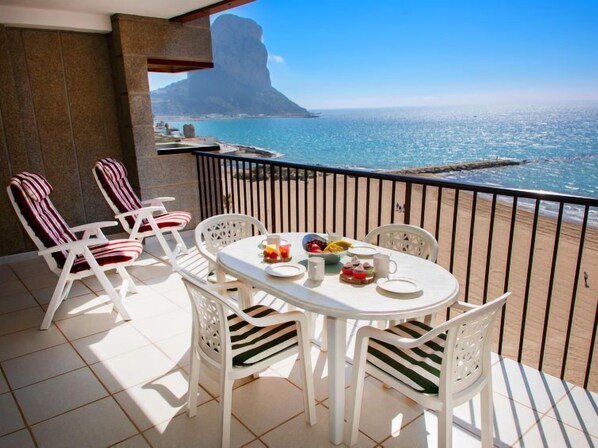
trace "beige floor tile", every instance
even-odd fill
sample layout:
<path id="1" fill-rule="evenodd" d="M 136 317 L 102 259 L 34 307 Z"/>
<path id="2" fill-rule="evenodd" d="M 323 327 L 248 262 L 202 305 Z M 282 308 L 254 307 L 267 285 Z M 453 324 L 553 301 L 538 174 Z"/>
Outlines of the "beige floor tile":
<path id="1" fill-rule="evenodd" d="M 0 448 L 35 448 L 35 445 L 28 430 L 21 430 L 2 437 L 0 437 Z"/>
<path id="2" fill-rule="evenodd" d="M 0 315 L 0 336 L 31 328 L 36 328 L 40 326 L 44 316 L 44 311 L 38 306 Z"/>
<path id="3" fill-rule="evenodd" d="M 54 322 L 65 335 L 71 341 L 91 335 L 103 332 L 107 330 L 115 328 L 125 322 L 120 315 L 115 312 L 113 304 L 108 304 L 97 307 L 92 311 L 67 319 Z"/>
<path id="4" fill-rule="evenodd" d="M 106 396 L 107 392 L 90 370 L 86 367 L 23 388 L 15 391 L 15 396 L 24 413 L 27 422 L 31 425 L 97 400 Z"/>
<path id="5" fill-rule="evenodd" d="M 333 446 L 329 440 L 329 434 L 328 409 L 322 405 L 316 406 L 317 424 L 311 427 L 306 421 L 303 413 L 260 437 L 268 446 L 290 448 L 295 447 L 299 448 L 308 447 L 326 447 Z M 356 447 L 374 447 L 376 443 L 360 432 Z"/>
<path id="6" fill-rule="evenodd" d="M 157 316 L 139 321 L 131 321 L 132 325 L 153 342 L 157 342 L 191 330 L 191 315 L 181 310 L 176 310 L 161 316 Z"/>
<path id="7" fill-rule="evenodd" d="M 499 394 L 493 394 L 494 430 L 494 435 L 495 443 L 504 446 L 511 446 L 541 418 L 540 414 L 528 407 L 511 400 L 504 396 Z M 453 422 L 481 438 L 481 419 L 480 402 L 479 395 L 472 400 L 457 407 L 454 411 Z"/>
<path id="8" fill-rule="evenodd" d="M 92 314 L 98 311 L 97 309 L 110 304 L 110 302 L 107 296 L 98 296 L 90 292 L 90 293 L 75 297 L 70 298 L 62 302 L 55 314 L 54 321 L 66 319 L 87 313 Z M 45 311 L 49 304 L 44 304 L 43 307 Z"/>
<path id="9" fill-rule="evenodd" d="M 13 264 L 12 268 L 18 276 L 20 278 L 24 280 L 40 276 L 51 274 L 55 276 L 50 269 L 45 261 L 41 257 L 40 259 L 38 259 L 42 262 L 32 263 L 27 263 Z"/>
<path id="10" fill-rule="evenodd" d="M 26 330 L 0 337 L 0 361 L 2 361 L 29 353 L 65 343 L 67 341 L 53 324 L 48 330 L 42 331 L 36 328 Z"/>
<path id="11" fill-rule="evenodd" d="M 5 393 L 0 396 L 0 417 L 0 436 L 7 434 L 22 428 L 25 426 L 20 413 L 14 400 L 11 393 Z"/>
<path id="12" fill-rule="evenodd" d="M 207 367 L 205 363 L 201 363 L 199 377 L 199 385 L 213 397 L 218 398 L 220 393 L 220 372 L 212 368 Z M 234 381 L 233 390 L 244 385 L 254 380 L 252 376 L 251 376 Z M 188 364 L 187 366 L 182 369 L 189 375 L 190 369 Z M 270 376 L 275 375 L 280 375 L 274 371 L 270 372 Z"/>
<path id="13" fill-rule="evenodd" d="M 173 271 L 172 266 L 163 264 L 155 260 L 156 261 L 148 265 L 142 266 L 136 263 L 136 264 L 128 269 L 129 273 L 139 280 L 143 281 L 149 279 L 158 277 L 162 277 L 170 275 Z"/>
<path id="14" fill-rule="evenodd" d="M 370 377 L 364 382 L 364 388 L 359 429 L 369 437 L 379 442 L 396 433 L 404 426 L 410 423 L 423 413 L 423 408 L 394 389 L 385 389 L 380 381 Z M 345 418 L 347 418 L 352 401 L 352 388 L 347 388 L 345 396 Z M 323 403 L 328 406 L 328 401 Z"/>
<path id="15" fill-rule="evenodd" d="M 148 381 L 118 393 L 114 397 L 141 431 L 145 430 L 173 418 L 180 413 L 186 412 L 188 381 L 187 375 L 181 370 L 176 370 L 156 379 Z M 199 389 L 198 406 L 212 399 L 205 390 Z"/>
<path id="16" fill-rule="evenodd" d="M 2 287 L 0 290 L 0 296 L 3 297 L 28 292 L 26 286 L 15 276 L 10 276 L 10 278 L 2 282 Z"/>
<path id="17" fill-rule="evenodd" d="M 109 359 L 99 363 L 93 364 L 91 367 L 111 393 L 115 393 L 120 391 L 148 381 L 157 378 L 173 369 L 173 362 L 171 361 L 157 349 L 150 345 Z"/>
<path id="18" fill-rule="evenodd" d="M 423 448 L 438 447 L 438 443 L 437 418 L 435 414 L 427 410 L 423 415 L 410 423 L 396 434 L 383 441 L 382 446 L 386 448 L 396 447 Z M 452 438 L 453 447 L 464 448 L 480 448 L 480 442 L 477 437 L 454 424 Z"/>
<path id="19" fill-rule="evenodd" d="M 85 285 L 88 288 L 93 292 L 100 293 L 104 291 L 104 289 L 95 275 L 91 276 L 85 278 L 81 280 Z M 122 279 L 119 274 L 114 271 L 110 272 L 106 272 L 106 275 L 111 284 L 116 288 L 120 287 L 122 283 Z"/>
<path id="20" fill-rule="evenodd" d="M 598 394 L 592 392 L 576 386 L 571 392 L 557 403 L 555 407 L 548 412 L 547 416 L 554 418 L 582 431 L 590 434 L 594 437 L 598 437 Z"/>
<path id="21" fill-rule="evenodd" d="M 151 291 L 150 293 L 136 294 L 129 296 L 125 302 L 125 305 L 130 315 L 132 320 L 139 321 L 156 316 L 161 316 L 173 311 L 179 311 L 179 308 L 173 303 L 157 293 L 158 292 Z"/>
<path id="22" fill-rule="evenodd" d="M 0 394 L 2 394 L 9 391 L 9 388 L 7 382 L 4 377 L 4 376 L 0 370 Z"/>
<path id="23" fill-rule="evenodd" d="M 133 437 L 117 444 L 112 446 L 111 448 L 150 448 L 150 446 L 145 440 L 142 435 L 137 435 Z"/>
<path id="24" fill-rule="evenodd" d="M 137 432 L 126 416 L 111 397 L 103 399 L 45 421 L 31 427 L 40 447 L 47 448 L 79 448 L 84 446 L 90 448 L 96 448 L 106 447 L 129 438 Z"/>
<path id="25" fill-rule="evenodd" d="M 545 416 L 513 446 L 518 447 L 527 447 L 531 448 L 540 447 L 571 447 L 578 448 L 598 446 L 598 438 L 593 437 L 588 434 L 547 416 Z"/>
<path id="26" fill-rule="evenodd" d="M 155 343 L 156 346 L 168 356 L 168 358 L 177 363 L 179 366 L 184 367 L 188 366 L 190 362 L 189 357 L 189 353 L 191 341 L 191 332 L 189 331 Z"/>
<path id="27" fill-rule="evenodd" d="M 150 342 L 129 323 L 123 323 L 112 329 L 76 340 L 72 343 L 78 353 L 82 356 L 86 363 L 91 364 L 111 358 L 134 350 L 150 344 Z"/>
<path id="28" fill-rule="evenodd" d="M 35 291 L 50 287 L 54 288 L 58 281 L 59 276 L 51 272 L 47 272 L 29 278 L 24 282 L 27 286 L 30 291 Z"/>
<path id="29" fill-rule="evenodd" d="M 0 314 L 9 313 L 15 311 L 33 307 L 37 307 L 39 306 L 33 297 L 28 291 L 22 292 L 5 296 L 0 296 Z"/>
<path id="30" fill-rule="evenodd" d="M 493 389 L 495 393 L 499 393 L 527 406 L 537 410 L 542 414 L 545 413 L 568 393 L 571 388 L 568 384 L 557 378 L 540 372 L 532 368 L 528 367 L 506 358 L 503 358 L 500 362 L 495 364 L 492 368 L 493 382 Z"/>
<path id="31" fill-rule="evenodd" d="M 311 353 L 311 357 L 315 394 L 317 402 L 325 400 L 328 396 L 328 371 L 327 352 L 323 352 L 316 347 L 312 345 Z M 297 355 L 284 360 L 271 367 L 282 376 L 287 378 L 300 388 L 303 388 L 302 384 L 300 364 L 297 360 Z M 345 364 L 345 385 L 349 386 L 351 379 L 352 365 Z"/>
<path id="32" fill-rule="evenodd" d="M 289 419 L 303 412 L 303 396 L 302 392 L 285 379 L 275 376 L 268 376 L 265 372 L 259 379 L 239 387 L 233 391 L 232 407 L 234 415 L 242 421 L 253 432 L 258 436 Z"/>
<path id="33" fill-rule="evenodd" d="M 73 348 L 68 344 L 62 344 L 60 345 L 36 352 L 27 355 L 3 362 L 2 366 L 13 389 L 20 388 L 74 370 L 81 368 L 85 365 L 81 358 Z"/>
<path id="34" fill-rule="evenodd" d="M 255 439 L 255 440 L 243 446 L 243 448 L 266 448 L 266 445 L 259 440 L 260 439 Z"/>
<path id="35" fill-rule="evenodd" d="M 32 294 L 38 302 L 43 305 L 49 303 L 51 299 L 54 292 L 58 277 L 55 276 L 55 283 L 51 286 L 45 287 L 40 289 L 32 290 Z M 85 286 L 81 281 L 75 281 L 69 293 L 68 299 L 91 293 L 90 289 Z"/>
<path id="36" fill-rule="evenodd" d="M 206 448 L 217 447 L 217 431 L 218 425 L 219 405 L 216 401 L 212 400 L 199 407 L 196 417 L 190 418 L 184 413 L 171 420 L 156 426 L 144 432 L 144 434 L 150 442 L 153 447 L 185 447 L 198 446 L 198 441 L 201 441 L 201 446 Z M 231 427 L 231 447 L 240 447 L 256 438 L 246 428 L 242 426 L 236 418 L 233 417 Z"/>

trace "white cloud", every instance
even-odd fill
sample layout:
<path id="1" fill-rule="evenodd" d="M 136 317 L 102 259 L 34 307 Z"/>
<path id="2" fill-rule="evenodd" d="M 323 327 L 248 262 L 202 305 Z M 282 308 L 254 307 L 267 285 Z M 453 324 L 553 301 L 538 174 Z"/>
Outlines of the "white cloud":
<path id="1" fill-rule="evenodd" d="M 283 57 L 278 55 L 270 54 L 268 56 L 268 60 L 270 60 L 277 63 L 284 63 L 285 61 Z"/>

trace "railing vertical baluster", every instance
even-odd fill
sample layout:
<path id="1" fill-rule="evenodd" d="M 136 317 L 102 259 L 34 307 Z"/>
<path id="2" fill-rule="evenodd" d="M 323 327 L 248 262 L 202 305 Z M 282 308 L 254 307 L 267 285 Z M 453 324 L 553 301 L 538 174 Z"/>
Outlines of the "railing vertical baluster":
<path id="1" fill-rule="evenodd" d="M 304 231 L 308 232 L 308 173 L 306 168 L 304 171 Z"/>
<path id="2" fill-rule="evenodd" d="M 316 232 L 318 231 L 317 220 L 317 215 L 318 215 L 317 211 L 318 205 L 317 195 L 318 187 L 317 189 L 318 177 L 318 172 L 314 170 L 313 172 L 314 174 L 313 196 L 313 231 Z"/>
<path id="3" fill-rule="evenodd" d="M 518 362 L 521 362 L 523 354 L 523 349 L 525 330 L 525 324 L 527 316 L 527 312 L 529 301 L 529 295 L 531 284 L 531 279 L 535 246 L 540 205 L 541 200 L 536 200 L 535 206 L 529 254 L 526 281 L 522 315 L 521 324 L 518 352 Z"/>
<path id="4" fill-rule="evenodd" d="M 272 222 L 268 227 L 269 212 L 268 214 L 268 181 L 266 173 L 267 171 L 265 163 L 262 163 L 263 181 L 263 200 L 264 218 L 264 222 L 267 228 L 272 228 Z"/>
<path id="5" fill-rule="evenodd" d="M 322 188 L 323 200 L 323 231 L 326 232 L 328 231 L 327 218 L 328 211 L 327 208 L 327 173 L 323 171 L 322 176 L 323 174 L 322 180 L 323 184 Z"/>
<path id="6" fill-rule="evenodd" d="M 246 169 L 244 161 L 242 164 L 243 168 L 242 172 L 243 190 L 243 213 L 249 215 L 248 206 L 248 197 L 247 188 Z M 236 163 L 237 183 L 237 193 L 240 198 L 240 182 L 241 180 L 239 172 L 239 164 L 237 159 Z M 239 210 L 240 208 L 240 199 L 239 200 Z"/>
<path id="7" fill-rule="evenodd" d="M 503 291 L 506 292 L 509 290 L 510 280 L 510 268 L 512 260 L 515 226 L 516 225 L 518 197 L 516 195 L 513 199 L 508 245 L 506 261 L 504 286 Z M 499 334 L 499 339 L 498 354 L 502 354 L 506 316 L 506 310 L 509 304 L 506 304 L 501 311 L 500 327 Z"/>
<path id="8" fill-rule="evenodd" d="M 587 229 L 589 214 L 589 207 L 586 204 L 581 232 L 580 241 L 577 259 L 575 275 L 573 289 L 571 297 L 571 302 L 569 316 L 567 325 L 567 329 L 561 368 L 561 373 L 560 378 L 565 379 L 566 366 L 569 352 L 569 345 L 571 336 L 573 319 L 574 318 L 577 295 L 578 284 L 581 270 L 581 263 L 583 255 L 585 238 Z"/>
<path id="9" fill-rule="evenodd" d="M 225 160 L 221 165 L 221 171 L 224 171 L 222 176 L 224 179 L 225 187 L 224 196 L 223 200 L 225 208 L 225 213 L 231 213 L 231 207 L 233 203 L 233 197 L 229 190 L 228 178 L 227 161 Z M 232 166 L 231 171 L 232 173 Z M 232 182 L 231 185 L 232 187 Z"/>
<path id="10" fill-rule="evenodd" d="M 412 184 L 411 182 L 407 182 L 405 186 L 405 203 L 403 208 L 404 212 L 404 223 L 406 224 L 410 224 L 411 218 L 411 214 L 412 192 Z"/>
<path id="11" fill-rule="evenodd" d="M 292 211 L 291 202 L 291 184 L 290 167 L 286 167 L 286 172 L 287 200 L 287 207 L 288 211 L 287 215 L 288 225 L 288 231 L 290 232 L 292 228 L 291 209 Z"/>
<path id="12" fill-rule="evenodd" d="M 421 206 L 420 223 L 420 227 L 424 228 L 425 226 L 425 216 L 426 202 L 427 186 L 423 184 L 422 189 Z"/>
<path id="13" fill-rule="evenodd" d="M 449 271 L 452 273 L 454 272 L 455 251 L 458 214 L 459 200 L 460 190 L 457 189 L 453 191 L 455 195 L 453 206 L 453 217 L 452 221 L 451 242 L 450 265 Z"/>
<path id="14" fill-rule="evenodd" d="M 230 183 L 230 191 L 227 191 L 225 198 L 227 205 L 227 212 L 232 209 L 234 213 L 240 212 L 241 205 L 240 204 L 241 199 L 239 194 L 235 195 L 235 181 L 238 188 L 239 184 L 239 180 L 238 177 L 235 179 L 233 167 L 233 162 L 231 159 L 228 164 L 228 175 Z M 227 176 L 225 172 L 224 178 L 226 183 Z M 226 167 L 227 162 L 225 159 L 224 163 Z"/>
<path id="15" fill-rule="evenodd" d="M 282 179 L 283 178 L 282 171 L 282 167 L 278 166 L 278 176 L 279 198 L 279 205 L 278 209 L 280 222 L 280 231 L 283 232 L 285 231 L 285 221 L 283 216 L 284 210 L 284 199 Z M 288 209 L 287 214 L 291 213 Z M 287 231 L 291 231 L 288 228 Z"/>
<path id="16" fill-rule="evenodd" d="M 493 193 L 492 199 L 488 238 L 488 242 L 486 256 L 486 264 L 484 276 L 484 286 L 482 298 L 482 303 L 485 304 L 488 298 L 488 291 L 490 271 L 490 266 L 492 257 L 493 239 L 494 228 L 496 208 L 497 202 L 497 195 Z"/>
<path id="17" fill-rule="evenodd" d="M 210 199 L 210 195 L 209 186 L 211 183 L 208 172 L 208 166 L 210 159 L 202 160 L 202 175 L 204 179 L 204 183 L 205 201 L 206 217 L 213 216 L 213 207 L 212 203 Z"/>
<path id="18" fill-rule="evenodd" d="M 273 233 L 277 233 L 276 209 L 275 185 L 274 170 L 274 166 L 270 164 L 269 168 L 270 186 L 270 196 L 271 220 L 271 228 Z"/>
<path id="19" fill-rule="evenodd" d="M 465 286 L 464 301 L 467 302 L 469 301 L 469 292 L 471 281 L 471 269 L 473 249 L 475 230 L 475 219 L 477 203 L 477 192 L 474 192 L 472 202 L 471 214 L 470 219 L 470 224 L 469 241 L 468 248 L 467 265 L 465 281 L 466 285 Z"/>
<path id="20" fill-rule="evenodd" d="M 356 175 L 355 179 L 354 188 L 354 220 L 353 237 L 354 239 L 358 239 L 357 235 L 358 223 L 358 219 L 359 213 L 358 209 L 359 199 L 359 179 Z"/>
<path id="21" fill-rule="evenodd" d="M 257 217 L 255 213 L 255 209 L 256 205 L 254 204 L 255 200 L 255 196 L 259 196 L 259 192 L 258 187 L 255 188 L 256 194 L 254 197 L 254 186 L 255 174 L 253 168 L 253 163 L 249 162 L 248 166 L 249 174 L 250 197 L 251 212 L 251 216 L 255 217 L 259 220 L 259 208 Z M 260 206 L 258 202 L 257 208 Z"/>
<path id="22" fill-rule="evenodd" d="M 202 180 L 200 175 L 201 171 L 201 165 L 204 159 L 195 154 L 196 162 L 196 168 L 198 179 L 198 196 L 200 201 L 199 208 L 199 214 L 200 212 L 199 220 L 202 221 L 205 219 L 204 209 L 205 205 L 205 201 L 203 197 L 203 191 Z M 201 202 L 203 202 L 203 207 L 201 203 Z"/>
<path id="23" fill-rule="evenodd" d="M 345 173 L 343 176 L 343 235 L 347 236 L 347 201 L 348 191 L 347 180 L 347 176 Z"/>
<path id="24" fill-rule="evenodd" d="M 295 231 L 299 232 L 300 228 L 300 210 L 299 189 L 299 171 L 296 167 L 295 170 L 295 197 L 296 205 L 295 203 L 296 223 L 296 227 Z"/>
<path id="25" fill-rule="evenodd" d="M 333 210 L 333 231 L 337 233 L 337 210 L 336 206 L 337 202 L 337 175 L 335 172 L 333 175 L 333 206 L 332 204 Z"/>
<path id="26" fill-rule="evenodd" d="M 442 187 L 438 187 L 437 200 L 436 221 L 435 233 L 434 235 L 438 243 L 439 241 L 440 243 L 440 224 L 441 220 L 442 204 L 442 195 L 443 189 Z"/>
<path id="27" fill-rule="evenodd" d="M 384 181 L 379 179 L 378 182 L 378 212 L 377 227 L 380 227 L 382 223 L 383 197 Z"/>
<path id="28" fill-rule="evenodd" d="M 391 210 L 391 216 L 390 223 L 393 224 L 396 222 L 395 216 L 397 211 L 396 208 L 396 189 L 397 183 L 394 179 L 392 182 L 391 203 L 390 212 Z"/>
<path id="29" fill-rule="evenodd" d="M 592 335 L 590 341 L 590 345 L 588 353 L 588 360 L 586 366 L 586 370 L 583 387 L 587 389 L 589 385 L 590 374 L 593 360 L 594 350 L 596 339 L 598 327 L 598 303 L 596 307 Z"/>
<path id="30" fill-rule="evenodd" d="M 369 227 L 370 205 L 371 182 L 369 177 L 367 177 L 366 182 L 366 201 L 365 222 L 365 234 L 366 236 L 369 232 Z"/>
<path id="31" fill-rule="evenodd" d="M 544 324 L 541 342 L 540 355 L 538 363 L 538 369 L 542 370 L 544 359 L 546 344 L 546 339 L 548 331 L 548 323 L 550 315 L 551 306 L 553 291 L 554 279 L 556 268 L 562 220 L 564 208 L 564 203 L 560 202 L 556 228 L 551 265 L 551 270 L 547 295 L 547 300 L 545 309 Z"/>

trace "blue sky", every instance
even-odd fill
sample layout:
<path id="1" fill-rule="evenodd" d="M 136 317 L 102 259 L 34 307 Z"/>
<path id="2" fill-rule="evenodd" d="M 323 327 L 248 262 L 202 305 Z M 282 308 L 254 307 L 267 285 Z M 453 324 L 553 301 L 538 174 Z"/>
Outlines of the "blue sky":
<path id="1" fill-rule="evenodd" d="M 474 1 L 392 0 L 363 1 L 345 0 L 258 0 L 228 12 L 253 19 L 264 29 L 263 39 L 270 55 L 269 66 L 273 86 L 306 108 L 381 107 L 415 105 L 434 105 L 598 101 L 598 1 Z M 149 75 L 152 90 L 179 77 Z"/>

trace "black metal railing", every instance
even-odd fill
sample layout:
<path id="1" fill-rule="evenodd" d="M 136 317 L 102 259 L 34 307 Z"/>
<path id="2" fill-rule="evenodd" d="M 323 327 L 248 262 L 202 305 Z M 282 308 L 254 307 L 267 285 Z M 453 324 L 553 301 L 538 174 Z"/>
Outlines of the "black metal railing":
<path id="1" fill-rule="evenodd" d="M 595 348 L 598 319 L 598 228 L 593 224 L 598 212 L 598 199 L 453 182 L 436 177 L 413 176 L 308 165 L 214 153 L 196 153 L 201 219 L 220 213 L 244 213 L 255 217 L 264 223 L 271 232 L 300 231 L 333 231 L 360 240 L 373 228 L 389 223 L 408 223 L 427 228 L 439 242 L 438 262 L 457 277 L 461 286 L 461 299 L 475 303 L 484 303 L 508 290 L 512 292 L 496 332 L 495 348 L 498 353 L 593 390 L 597 390 Z"/>

